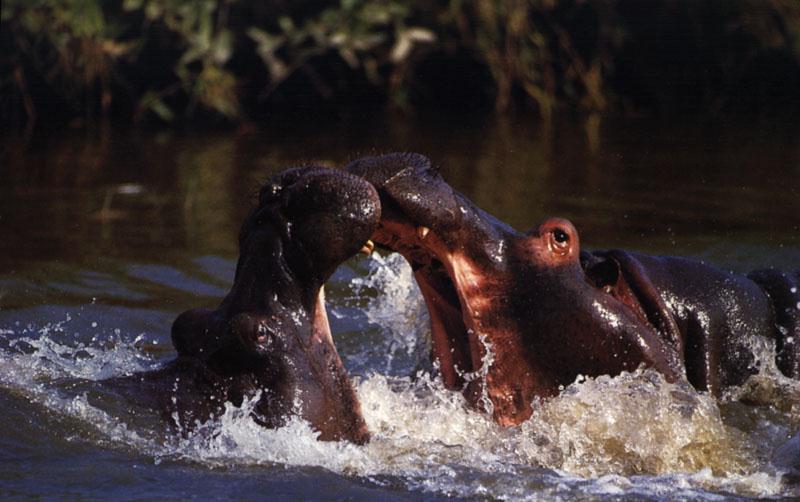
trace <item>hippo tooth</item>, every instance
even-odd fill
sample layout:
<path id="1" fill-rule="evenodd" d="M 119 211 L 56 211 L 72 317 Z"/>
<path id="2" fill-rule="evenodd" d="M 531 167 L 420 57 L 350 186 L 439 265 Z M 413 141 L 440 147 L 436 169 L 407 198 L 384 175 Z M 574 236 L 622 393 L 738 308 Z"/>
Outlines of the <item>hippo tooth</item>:
<path id="1" fill-rule="evenodd" d="M 369 240 L 367 240 L 367 241 L 362 247 L 359 252 L 366 254 L 366 255 L 370 255 L 374 249 L 374 245 L 373 241 Z"/>
<path id="2" fill-rule="evenodd" d="M 429 227 L 422 226 L 418 227 L 417 227 L 416 231 L 417 235 L 420 239 L 424 239 L 428 234 L 430 231 Z"/>

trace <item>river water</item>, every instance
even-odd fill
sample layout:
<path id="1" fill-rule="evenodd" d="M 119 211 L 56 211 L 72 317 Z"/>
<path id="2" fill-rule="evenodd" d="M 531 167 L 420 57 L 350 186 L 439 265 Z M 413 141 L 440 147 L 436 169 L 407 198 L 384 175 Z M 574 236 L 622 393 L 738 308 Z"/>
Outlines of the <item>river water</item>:
<path id="1" fill-rule="evenodd" d="M 485 209 L 522 230 L 551 215 L 572 219 L 586 248 L 621 247 L 652 253 L 690 256 L 738 272 L 764 267 L 800 269 L 800 127 L 753 122 L 663 124 L 641 119 L 606 121 L 590 142 L 581 123 L 563 120 L 546 129 L 529 120 L 354 117 L 336 120 L 296 119 L 302 126 L 273 125 L 240 132 L 147 132 L 98 127 L 90 131 L 52 131 L 29 138 L 4 137 L 0 160 L 0 496 L 95 498 L 209 498 L 432 499 L 449 497 L 489 499 L 677 499 L 799 496 L 800 439 L 790 441 L 800 426 L 800 386 L 776 374 L 767 340 L 756 340 L 763 374 L 720 401 L 647 371 L 575 382 L 560 397 L 537 404 L 530 421 L 505 430 L 465 407 L 461 396 L 443 389 L 427 359 L 427 312 L 406 264 L 397 254 L 355 258 L 342 266 L 327 286 L 329 316 L 339 352 L 353 377 L 373 439 L 367 446 L 316 442 L 314 430 L 297 420 L 278 430 L 261 429 L 248 418 L 248 402 L 191 432 L 177 433 L 151 411 L 137 408 L 97 382 L 106 378 L 159 367 L 174 356 L 169 340 L 169 325 L 180 311 L 199 306 L 214 307 L 229 287 L 235 265 L 237 231 L 263 180 L 286 167 L 308 163 L 339 164 L 363 154 L 401 150 L 424 152 L 440 165 L 446 180 Z"/>

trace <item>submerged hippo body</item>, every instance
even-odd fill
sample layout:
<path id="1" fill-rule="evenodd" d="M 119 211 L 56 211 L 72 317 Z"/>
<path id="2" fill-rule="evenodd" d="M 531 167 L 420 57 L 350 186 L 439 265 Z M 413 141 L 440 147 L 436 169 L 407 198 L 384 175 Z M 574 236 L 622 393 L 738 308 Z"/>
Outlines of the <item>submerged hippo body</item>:
<path id="1" fill-rule="evenodd" d="M 259 395 L 253 418 L 267 426 L 279 426 L 291 415 L 299 415 L 319 431 L 321 440 L 347 440 L 363 444 L 369 437 L 355 393 L 333 343 L 324 304 L 323 285 L 339 264 L 359 251 L 376 228 L 381 214 L 377 193 L 371 185 L 340 170 L 308 167 L 289 170 L 274 177 L 261 191 L 259 205 L 245 221 L 240 236 L 240 252 L 233 287 L 216 310 L 196 309 L 181 313 L 172 326 L 172 341 L 178 353 L 177 359 L 162 369 L 117 379 L 113 383 L 133 390 L 185 426 L 221 413 L 225 402 L 241 403 L 244 398 Z"/>
<path id="2" fill-rule="evenodd" d="M 555 395 L 579 375 L 593 376 L 630 371 L 642 365 L 657 369 L 670 380 L 685 377 L 696 387 L 718 395 L 724 387 L 739 384 L 756 370 L 749 342 L 753 335 L 769 336 L 777 341 L 779 367 L 789 376 L 798 377 L 798 352 L 792 338 L 800 336 L 798 276 L 769 271 L 752 274 L 750 278 L 729 274 L 703 264 L 679 258 L 659 258 L 619 251 L 581 253 L 576 229 L 566 220 L 552 218 L 527 233 L 520 233 L 481 210 L 445 183 L 424 156 L 409 153 L 357 159 L 346 169 L 372 183 L 381 195 L 382 220 L 372 239 L 381 246 L 401 253 L 410 263 L 431 315 L 432 357 L 438 362 L 444 383 L 450 388 L 462 390 L 469 403 L 491 412 L 498 424 L 513 425 L 528 419 L 534 398 Z"/>
<path id="3" fill-rule="evenodd" d="M 659 257 L 617 250 L 582 253 L 581 266 L 596 285 L 618 291 L 622 282 L 645 307 L 645 313 L 661 330 L 671 349 L 682 363 L 685 376 L 696 388 L 709 391 L 717 397 L 725 387 L 740 385 L 750 375 L 758 372 L 751 344 L 754 336 L 765 336 L 776 340 L 776 364 L 784 375 L 794 378 L 800 377 L 800 353 L 792 338 L 800 335 L 800 300 L 798 271 L 793 274 L 772 270 L 758 270 L 745 276 L 729 273 L 703 263 L 679 257 Z"/>

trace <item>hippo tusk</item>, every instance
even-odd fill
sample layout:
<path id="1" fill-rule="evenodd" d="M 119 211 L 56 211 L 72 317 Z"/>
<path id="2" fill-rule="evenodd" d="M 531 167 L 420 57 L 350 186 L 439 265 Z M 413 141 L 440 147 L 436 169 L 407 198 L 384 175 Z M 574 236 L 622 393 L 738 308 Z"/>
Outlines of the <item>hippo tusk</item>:
<path id="1" fill-rule="evenodd" d="M 373 252 L 375 246 L 373 241 L 371 240 L 366 240 L 368 241 L 364 244 L 360 250 L 360 252 L 369 255 Z"/>
<path id="2" fill-rule="evenodd" d="M 427 236 L 430 231 L 429 227 L 421 226 L 416 228 L 416 233 L 418 237 L 418 238 L 423 239 Z"/>

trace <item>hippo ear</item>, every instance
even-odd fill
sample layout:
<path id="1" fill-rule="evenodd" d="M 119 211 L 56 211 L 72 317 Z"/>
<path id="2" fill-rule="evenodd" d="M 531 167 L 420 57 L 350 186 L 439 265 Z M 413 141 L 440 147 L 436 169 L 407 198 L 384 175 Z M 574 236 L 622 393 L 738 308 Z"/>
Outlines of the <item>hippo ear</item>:
<path id="1" fill-rule="evenodd" d="M 173 323 L 171 331 L 172 343 L 180 357 L 194 357 L 202 360 L 206 360 L 227 343 L 224 331 L 219 330 L 215 311 L 200 308 L 186 311 L 179 315 Z"/>
<path id="2" fill-rule="evenodd" d="M 627 305 L 643 320 L 652 325 L 668 343 L 672 350 L 672 354 L 683 354 L 683 345 L 681 333 L 664 299 L 651 279 L 646 269 L 636 257 L 624 250 L 610 250 L 602 253 L 603 260 L 595 262 L 586 272 L 587 276 L 597 287 L 601 288 Z"/>

